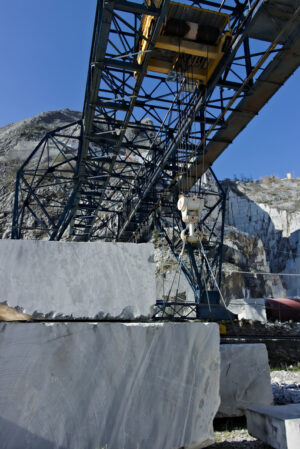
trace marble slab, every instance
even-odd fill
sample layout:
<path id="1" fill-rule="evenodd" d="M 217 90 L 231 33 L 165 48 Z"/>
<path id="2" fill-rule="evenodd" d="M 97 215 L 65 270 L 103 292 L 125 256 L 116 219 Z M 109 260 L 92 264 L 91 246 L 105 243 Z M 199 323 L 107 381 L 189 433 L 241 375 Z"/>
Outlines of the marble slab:
<path id="1" fill-rule="evenodd" d="M 266 311 L 265 300 L 264 298 L 243 298 L 239 299 L 231 299 L 228 305 L 228 309 L 233 313 L 237 314 L 239 320 L 245 319 L 246 320 L 265 322 L 267 321 Z"/>
<path id="2" fill-rule="evenodd" d="M 245 415 L 245 410 L 250 407 L 256 405 L 269 405 L 273 404 L 273 399 L 267 350 L 264 344 L 222 344 L 220 348 L 221 350 L 221 365 L 220 388 L 221 403 L 218 413 L 218 417 L 232 417 Z"/>
<path id="3" fill-rule="evenodd" d="M 251 435 L 263 441 L 276 449 L 299 449 L 300 445 L 300 404 L 287 404 L 289 405 L 250 407 L 246 412 L 248 430 Z"/>
<path id="4" fill-rule="evenodd" d="M 155 269 L 153 259 L 154 248 L 152 244 L 110 243 L 102 242 L 65 242 L 14 240 L 0 240 L 0 301 L 7 301 L 8 305 L 13 307 L 21 305 L 30 316 L 36 311 L 45 314 L 52 312 L 77 317 L 96 317 L 103 318 L 108 317 L 129 319 L 150 315 L 152 306 L 156 300 Z"/>
<path id="5" fill-rule="evenodd" d="M 217 324 L 193 323 L 113 323 L 105 322 L 33 323 L 0 323 L 0 435 L 1 447 L 7 449 L 154 449 L 198 449 L 209 445 L 214 441 L 213 420 L 219 406 L 219 375 L 220 371 L 219 350 L 219 332 Z"/>

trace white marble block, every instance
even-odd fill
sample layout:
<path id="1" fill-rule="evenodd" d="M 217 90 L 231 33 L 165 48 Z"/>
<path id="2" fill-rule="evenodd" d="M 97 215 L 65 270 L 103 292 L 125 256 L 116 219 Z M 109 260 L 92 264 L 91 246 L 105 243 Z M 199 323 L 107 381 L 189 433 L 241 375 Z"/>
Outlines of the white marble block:
<path id="1" fill-rule="evenodd" d="M 218 413 L 218 417 L 225 417 L 244 416 L 246 408 L 256 405 L 269 405 L 273 404 L 273 399 L 267 350 L 264 344 L 221 344 L 221 367 L 220 386 L 221 404 Z"/>
<path id="2" fill-rule="evenodd" d="M 242 298 L 240 299 L 232 299 L 228 305 L 228 309 L 233 313 L 238 315 L 238 319 L 242 321 L 242 319 L 255 321 L 266 322 L 267 320 L 266 314 L 265 299 L 263 298 Z"/>
<path id="3" fill-rule="evenodd" d="M 150 307 L 155 304 L 156 297 L 155 272 L 153 257 L 154 248 L 152 244 L 112 243 L 100 242 L 61 242 L 17 240 L 0 240 L 0 301 L 7 301 L 10 306 L 22 306 L 28 314 L 38 311 L 44 314 L 53 311 L 57 313 L 79 317 L 94 317 L 97 313 L 101 317 L 110 316 L 116 318 L 131 318 L 151 315 Z"/>
<path id="4" fill-rule="evenodd" d="M 80 322 L 44 324 L 46 323 L 0 323 L 0 440 L 3 449 L 175 449 L 183 447 L 197 449 L 208 446 L 214 441 L 213 420 L 219 406 L 219 332 L 217 324 L 193 323 L 84 323 Z"/>
<path id="5" fill-rule="evenodd" d="M 299 449 L 300 445 L 300 404 L 287 404 L 289 405 L 252 407 L 246 411 L 248 431 L 251 435 L 263 441 L 276 449 Z"/>

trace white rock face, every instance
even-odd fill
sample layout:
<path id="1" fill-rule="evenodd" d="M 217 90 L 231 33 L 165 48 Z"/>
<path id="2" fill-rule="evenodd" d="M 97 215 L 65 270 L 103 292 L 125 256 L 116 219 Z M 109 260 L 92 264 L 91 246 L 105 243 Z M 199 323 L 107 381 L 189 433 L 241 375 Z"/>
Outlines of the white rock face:
<path id="1" fill-rule="evenodd" d="M 288 286 L 288 296 L 292 296 L 300 297 L 300 276 L 298 276 L 300 272 L 300 253 L 298 253 L 298 255 L 287 260 L 285 268 L 283 272 L 287 274 L 285 278 L 286 285 Z M 297 246 L 298 250 L 300 250 L 300 232 L 298 232 L 299 242 Z M 290 276 L 290 274 L 295 274 L 295 276 Z M 300 216 L 299 218 L 299 223 L 300 221 Z"/>
<path id="2" fill-rule="evenodd" d="M 263 241 L 266 236 L 272 237 L 275 231 L 281 231 L 283 237 L 288 237 L 296 231 L 300 229 L 299 221 L 300 217 L 300 212 L 298 203 L 300 187 L 299 178 L 291 180 L 275 178 L 267 183 L 263 182 L 236 182 L 234 188 L 229 190 L 228 197 L 227 218 L 228 224 L 252 235 L 258 235 Z"/>
<path id="3" fill-rule="evenodd" d="M 34 117 L 11 124 L 5 126 L 0 129 L 0 161 L 5 162 L 17 159 L 21 161 L 26 159 L 47 132 L 52 131 L 56 128 L 64 126 L 80 119 L 82 114 L 77 111 L 72 111 L 68 109 L 44 112 Z"/>
<path id="4" fill-rule="evenodd" d="M 218 417 L 224 417 L 243 416 L 247 408 L 258 405 L 269 405 L 273 404 L 273 400 L 267 350 L 264 344 L 223 344 L 221 347 L 221 369 L 220 386 L 221 404 L 218 413 Z"/>
<path id="5" fill-rule="evenodd" d="M 191 323 L 129 324 L 115 323 L 73 323 L 48 324 L 36 323 L 0 323 L 0 435 L 1 447 L 8 449 L 81 449 L 85 448 L 132 449 L 176 449 L 181 447 L 197 449 L 208 446 L 214 440 L 212 423 L 219 405 L 219 332 L 217 324 Z"/>
<path id="6" fill-rule="evenodd" d="M 270 273 L 271 269 L 266 257 L 266 252 L 262 240 L 258 237 L 239 230 L 233 227 L 225 226 L 225 235 L 223 249 L 223 294 L 228 301 L 232 299 L 242 298 L 277 297 L 285 297 L 285 290 L 279 276 L 258 274 L 254 273 Z"/>
<path id="7" fill-rule="evenodd" d="M 48 313 L 52 311 L 76 317 L 93 317 L 98 314 L 102 317 L 110 316 L 127 319 L 143 316 L 149 316 L 151 307 L 155 302 L 155 270 L 153 260 L 153 244 L 110 243 L 98 242 L 58 242 L 15 240 L 0 240 L 0 300 L 8 302 L 10 306 L 21 306 L 30 314 L 37 310 L 42 313 Z"/>
<path id="8" fill-rule="evenodd" d="M 262 407 L 253 407 L 246 411 L 248 431 L 251 435 L 267 443 L 276 449 L 299 449 L 300 441 L 300 404 L 289 404 L 289 405 Z"/>
<path id="9" fill-rule="evenodd" d="M 300 273 L 300 206 L 299 202 L 300 186 L 299 178 L 295 179 L 280 179 L 273 177 L 260 182 L 240 182 L 232 183 L 229 190 L 226 217 L 227 224 L 262 240 L 271 272 L 294 273 Z M 299 277 L 285 276 L 281 278 L 287 296 L 300 296 L 300 290 Z"/>

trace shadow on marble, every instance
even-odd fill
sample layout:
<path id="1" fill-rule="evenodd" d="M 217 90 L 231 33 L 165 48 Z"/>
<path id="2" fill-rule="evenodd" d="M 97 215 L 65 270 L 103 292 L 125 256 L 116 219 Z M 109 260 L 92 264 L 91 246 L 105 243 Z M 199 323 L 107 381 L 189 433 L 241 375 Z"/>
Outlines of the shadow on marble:
<path id="1" fill-rule="evenodd" d="M 63 446 L 57 446 L 57 444 L 39 436 L 4 418 L 0 416 L 0 428 L 5 429 L 5 433 L 7 437 L 7 442 L 4 436 L 2 434 L 1 441 L 1 447 L 4 449 L 10 447 L 17 447 L 17 444 L 19 444 L 19 441 L 23 441 L 22 445 L 22 449 L 68 449 Z M 12 446 L 13 442 L 13 434 L 16 438 L 16 446 Z"/>

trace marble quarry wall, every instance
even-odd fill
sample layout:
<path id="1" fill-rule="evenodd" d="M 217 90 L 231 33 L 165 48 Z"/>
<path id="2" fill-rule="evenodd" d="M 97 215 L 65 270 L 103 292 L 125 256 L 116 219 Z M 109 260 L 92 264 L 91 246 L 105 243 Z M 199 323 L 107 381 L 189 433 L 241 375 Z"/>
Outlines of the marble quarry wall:
<path id="1" fill-rule="evenodd" d="M 276 273 L 281 272 L 286 274 L 291 273 L 298 274 L 300 267 L 300 216 L 298 200 L 299 198 L 298 184 L 293 184 L 296 180 L 288 181 L 278 180 L 277 185 L 269 185 L 267 190 L 264 194 L 263 184 L 257 185 L 257 192 L 255 188 L 256 183 L 248 183 L 249 192 L 245 190 L 246 183 L 244 186 L 240 184 L 235 190 L 229 189 L 226 213 L 226 223 L 252 236 L 257 236 L 262 240 L 267 256 L 267 261 L 270 266 L 270 271 Z M 286 276 L 282 278 L 284 288 L 287 296 L 300 296 L 299 277 Z M 282 296 L 278 291 L 279 294 L 274 296 Z"/>
<path id="2" fill-rule="evenodd" d="M 35 311 L 43 313 L 55 312 L 76 317 L 92 317 L 104 318 L 108 316 L 127 319 L 150 315 L 150 310 L 156 299 L 155 288 L 155 269 L 153 259 L 153 244 L 114 243 L 98 242 L 59 242 L 19 240 L 0 240 L 0 301 L 7 301 L 10 306 L 22 306 L 30 315 Z"/>
<path id="3" fill-rule="evenodd" d="M 213 443 L 213 419 L 219 407 L 219 377 L 220 371 L 219 348 L 219 330 L 217 324 L 193 323 L 95 323 L 70 322 L 66 323 L 0 323 L 0 435 L 1 447 L 8 449 L 73 449 L 92 448 L 153 449 L 201 448 Z"/>

